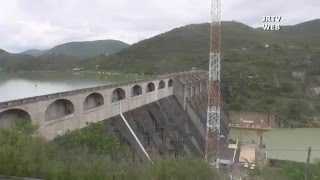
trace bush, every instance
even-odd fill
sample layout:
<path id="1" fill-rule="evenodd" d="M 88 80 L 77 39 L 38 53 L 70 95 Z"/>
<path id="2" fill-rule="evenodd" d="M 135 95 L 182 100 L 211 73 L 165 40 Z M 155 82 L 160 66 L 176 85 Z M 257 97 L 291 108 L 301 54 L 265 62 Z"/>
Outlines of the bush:
<path id="1" fill-rule="evenodd" d="M 292 85 L 293 84 L 287 83 L 283 83 L 280 85 L 280 89 L 282 93 L 289 93 L 293 92 L 293 88 L 294 89 Z"/>
<path id="2" fill-rule="evenodd" d="M 38 137 L 32 137 L 16 129 L 0 129 L 0 175 L 28 177 L 47 179 L 71 179 L 99 179 L 103 180 L 108 179 L 134 180 L 147 179 L 170 179 L 174 180 L 187 179 L 212 179 L 215 174 L 213 168 L 204 162 L 203 159 L 199 159 L 188 157 L 175 159 L 170 157 L 155 160 L 153 164 L 149 163 L 137 163 L 130 161 L 116 161 L 110 160 L 110 154 L 106 153 L 112 151 L 111 144 L 120 144 L 115 140 L 110 141 L 110 136 L 104 137 L 106 134 L 102 124 L 96 124 L 86 129 L 67 133 L 65 140 L 63 136 L 53 142 L 48 142 Z"/>
<path id="3" fill-rule="evenodd" d="M 274 102 L 274 98 L 270 96 L 264 98 L 264 102 L 268 104 L 273 104 Z"/>
<path id="4" fill-rule="evenodd" d="M 108 133 L 106 128 L 104 127 L 103 123 L 94 123 L 96 124 L 91 124 L 90 126 L 83 129 L 76 130 L 67 132 L 66 134 L 62 136 L 55 139 L 56 143 L 63 148 L 68 149 L 87 149 L 90 153 L 99 154 L 114 154 L 112 155 L 124 153 L 123 152 L 123 145 L 121 145 L 120 141 L 113 136 Z"/>
<path id="5" fill-rule="evenodd" d="M 230 105 L 230 109 L 233 110 L 242 110 L 242 106 L 241 106 L 240 102 L 236 101 L 235 102 L 231 102 Z"/>
<path id="6" fill-rule="evenodd" d="M 164 180 L 168 179 L 175 180 L 192 180 L 196 179 L 207 180 L 215 179 L 216 174 L 214 168 L 205 163 L 203 159 L 199 159 L 191 157 L 183 157 L 175 158 L 169 157 L 165 157 L 162 159 L 157 159 L 151 164 L 142 164 L 135 166 L 126 166 L 125 179 L 135 180 L 146 179 L 155 179 Z"/>

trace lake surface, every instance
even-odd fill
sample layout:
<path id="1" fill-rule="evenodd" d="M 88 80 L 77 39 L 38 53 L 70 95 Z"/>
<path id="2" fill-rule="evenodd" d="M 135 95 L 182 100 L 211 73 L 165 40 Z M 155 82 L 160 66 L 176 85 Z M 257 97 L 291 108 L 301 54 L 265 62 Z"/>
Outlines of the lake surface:
<path id="1" fill-rule="evenodd" d="M 0 72 L 0 102 L 30 97 L 48 94 L 66 91 L 83 88 L 93 87 L 97 86 L 106 85 L 118 82 L 128 81 L 137 79 L 141 79 L 141 77 L 130 75 L 123 74 L 113 75 L 93 73 L 80 74 L 76 74 L 72 72 L 49 72 L 45 73 L 41 72 L 30 72 L 10 73 Z"/>

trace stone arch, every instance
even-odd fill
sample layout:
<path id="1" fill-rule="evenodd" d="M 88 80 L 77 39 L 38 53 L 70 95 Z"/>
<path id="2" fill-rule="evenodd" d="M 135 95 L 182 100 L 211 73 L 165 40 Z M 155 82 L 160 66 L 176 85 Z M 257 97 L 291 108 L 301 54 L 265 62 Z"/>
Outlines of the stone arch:
<path id="1" fill-rule="evenodd" d="M 150 92 L 155 91 L 155 84 L 153 82 L 149 82 L 147 85 L 146 92 Z"/>
<path id="2" fill-rule="evenodd" d="M 165 87 L 165 83 L 162 79 L 159 83 L 158 90 L 164 89 Z"/>
<path id="3" fill-rule="evenodd" d="M 124 90 L 122 88 L 118 88 L 114 90 L 112 94 L 112 102 L 116 102 L 122 100 L 126 98 L 126 94 Z"/>
<path id="4" fill-rule="evenodd" d="M 104 104 L 104 100 L 103 96 L 99 93 L 94 92 L 94 93 L 89 94 L 84 101 L 83 106 L 84 110 L 86 110 L 96 108 L 100 106 L 103 106 Z"/>
<path id="5" fill-rule="evenodd" d="M 47 108 L 45 114 L 45 119 L 46 121 L 55 119 L 63 117 L 74 113 L 74 106 L 72 102 L 66 99 L 58 99 L 50 104 Z"/>
<path id="6" fill-rule="evenodd" d="M 142 94 L 142 89 L 140 85 L 134 85 L 131 90 L 131 97 L 133 97 L 138 96 Z"/>
<path id="7" fill-rule="evenodd" d="M 9 109 L 0 113 L 0 127 L 5 128 L 11 127 L 18 121 L 26 120 L 27 121 L 31 121 L 31 117 L 29 113 L 23 110 L 19 109 Z"/>
<path id="8" fill-rule="evenodd" d="M 168 83 L 168 87 L 172 87 L 173 85 L 173 80 L 171 79 L 169 79 Z"/>

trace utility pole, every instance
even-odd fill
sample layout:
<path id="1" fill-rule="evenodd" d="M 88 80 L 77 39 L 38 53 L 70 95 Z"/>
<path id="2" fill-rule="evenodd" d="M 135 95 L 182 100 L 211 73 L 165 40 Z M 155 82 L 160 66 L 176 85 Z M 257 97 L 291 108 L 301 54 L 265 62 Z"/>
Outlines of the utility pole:
<path id="1" fill-rule="evenodd" d="M 220 46 L 221 42 L 220 41 L 220 27 L 221 11 L 220 0 L 211 0 L 211 17 L 210 40 L 209 68 L 209 78 L 208 85 L 209 83 L 208 96 L 207 118 L 206 133 L 206 137 L 205 158 L 206 162 L 214 166 L 218 169 L 219 167 L 219 155 L 220 133 Z"/>
<path id="2" fill-rule="evenodd" d="M 309 169 L 310 158 L 311 152 L 311 147 L 309 147 L 308 149 L 308 153 L 305 169 L 305 178 L 303 179 L 307 180 L 308 179 Z"/>

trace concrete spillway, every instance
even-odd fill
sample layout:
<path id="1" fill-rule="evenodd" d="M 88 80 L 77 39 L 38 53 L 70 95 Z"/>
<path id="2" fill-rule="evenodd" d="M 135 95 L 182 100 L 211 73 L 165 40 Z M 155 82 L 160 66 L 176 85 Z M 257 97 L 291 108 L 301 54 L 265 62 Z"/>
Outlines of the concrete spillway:
<path id="1" fill-rule="evenodd" d="M 123 114 L 142 144 L 151 154 L 154 153 L 162 155 L 170 155 L 174 156 L 181 155 L 188 155 L 203 156 L 204 154 L 205 139 L 200 133 L 192 121 L 191 117 L 188 114 L 181 106 L 174 96 L 168 96 L 170 97 L 163 98 L 157 101 L 143 106 L 127 112 Z M 109 131 L 130 145 L 134 147 L 138 156 L 142 159 L 146 160 L 146 159 L 138 144 L 124 123 L 119 115 L 104 121 Z"/>

